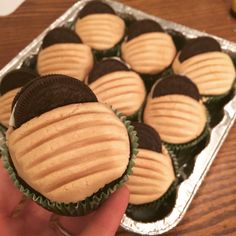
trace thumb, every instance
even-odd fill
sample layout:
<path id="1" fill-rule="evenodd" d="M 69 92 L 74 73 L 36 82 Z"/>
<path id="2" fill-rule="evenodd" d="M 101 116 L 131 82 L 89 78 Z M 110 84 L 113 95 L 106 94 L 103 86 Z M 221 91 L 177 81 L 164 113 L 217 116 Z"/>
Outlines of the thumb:
<path id="1" fill-rule="evenodd" d="M 80 236 L 86 236 L 97 235 L 99 231 L 99 235 L 107 236 L 111 236 L 115 235 L 116 231 L 120 224 L 123 215 L 125 211 L 128 204 L 129 197 L 129 193 L 127 188 L 126 187 L 122 187 L 122 188 L 113 193 L 110 198 L 103 203 L 101 207 L 97 210 L 92 219 L 93 221 L 86 225 L 86 226 L 80 234 Z"/>

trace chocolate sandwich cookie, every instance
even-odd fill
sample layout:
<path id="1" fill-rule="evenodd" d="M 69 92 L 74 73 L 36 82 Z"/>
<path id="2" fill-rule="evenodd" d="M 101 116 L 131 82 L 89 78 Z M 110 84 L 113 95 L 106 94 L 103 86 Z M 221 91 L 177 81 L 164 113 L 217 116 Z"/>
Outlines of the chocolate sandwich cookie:
<path id="1" fill-rule="evenodd" d="M 111 105 L 115 109 L 119 110 L 121 112 L 125 115 L 134 118 L 142 106 L 144 102 L 146 93 L 144 84 L 140 76 L 136 73 L 128 68 L 121 60 L 113 58 L 108 59 L 96 63 L 90 74 L 88 78 L 88 82 L 89 86 L 93 91 L 101 102 Z"/>
<path id="2" fill-rule="evenodd" d="M 196 84 L 199 90 L 200 94 L 204 97 L 203 100 L 207 106 L 213 120 L 218 119 L 214 114 L 215 109 L 219 115 L 219 112 L 232 96 L 235 78 L 236 74 L 234 66 L 230 56 L 223 52 L 222 51 L 219 43 L 215 39 L 208 37 L 198 37 L 200 38 L 191 39 L 185 46 L 178 55 L 175 60 L 173 65 L 173 69 L 175 73 L 187 76 L 190 79 Z"/>
<path id="3" fill-rule="evenodd" d="M 173 41 L 170 35 L 166 33 L 158 23 L 152 20 L 148 19 L 140 20 L 135 22 L 130 25 L 127 31 L 127 37 L 121 48 L 122 57 L 132 68 L 134 70 L 142 74 L 153 75 L 158 74 L 169 66 L 173 60 L 176 54 L 176 49 Z"/>
<path id="4" fill-rule="evenodd" d="M 174 166 L 170 155 L 162 143 L 159 135 L 153 128 L 143 123 L 132 122 L 132 124 L 136 130 L 139 141 L 139 145 L 138 152 L 132 174 L 126 184 L 130 192 L 129 205 L 126 212 L 127 215 L 137 221 L 148 222 L 155 221 L 166 216 L 172 209 L 175 203 L 176 192 L 175 189 L 177 181 L 175 175 L 178 168 L 176 164 Z"/>
<path id="5" fill-rule="evenodd" d="M 0 85 L 0 122 L 3 126 L 7 128 L 9 122 L 12 104 L 13 100 L 16 95 L 25 84 L 30 81 L 35 79 L 38 75 L 36 72 L 28 69 L 17 69 L 12 71 L 11 71 L 2 78 Z"/>
<path id="6" fill-rule="evenodd" d="M 195 156 L 206 144 L 209 136 L 207 112 L 203 104 L 197 87 L 191 80 L 184 76 L 172 75 L 161 80 L 155 83 L 148 97 L 145 109 L 144 110 L 143 119 L 145 123 L 153 127 L 160 135 L 162 140 L 170 146 L 178 156 L 181 166 L 185 160 L 185 153 L 188 157 Z"/>
<path id="7" fill-rule="evenodd" d="M 3 147 L 3 159 L 6 167 L 15 184 L 26 196 L 31 198 L 44 208 L 62 215 L 83 215 L 95 209 L 110 195 L 126 181 L 133 165 L 133 160 L 137 151 L 137 139 L 132 127 L 125 117 L 112 111 L 110 107 L 98 102 L 96 97 L 87 85 L 76 79 L 63 75 L 47 75 L 27 84 L 20 92 L 16 99 L 12 115 L 12 125 L 9 130 L 7 146 Z"/>
<path id="8" fill-rule="evenodd" d="M 86 78 L 90 71 L 93 65 L 93 55 L 91 50 L 89 46 L 82 44 L 80 37 L 76 33 L 69 29 L 64 27 L 58 27 L 48 32 L 44 38 L 42 43 L 42 47 L 39 53 L 37 63 L 37 68 L 40 75 L 55 74 L 64 74 L 73 77 L 82 81 Z"/>
<path id="9" fill-rule="evenodd" d="M 76 20 L 75 29 L 76 33 L 78 34 L 84 43 L 94 49 L 95 53 L 99 58 L 103 56 L 116 56 L 119 45 L 124 36 L 125 32 L 125 23 L 122 18 L 119 17 L 111 7 L 107 4 L 101 1 L 91 1 L 85 5 L 83 9 L 79 12 L 77 22 Z"/>

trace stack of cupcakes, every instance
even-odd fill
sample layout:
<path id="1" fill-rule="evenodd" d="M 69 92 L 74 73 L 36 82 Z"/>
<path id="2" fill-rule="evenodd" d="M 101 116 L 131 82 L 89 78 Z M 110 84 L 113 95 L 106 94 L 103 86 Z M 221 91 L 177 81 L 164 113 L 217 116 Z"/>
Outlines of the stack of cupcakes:
<path id="1" fill-rule="evenodd" d="M 126 184 L 130 192 L 130 201 L 126 212 L 128 216 L 137 221 L 152 222 L 165 217 L 173 209 L 179 181 L 192 173 L 196 155 L 206 147 L 210 136 L 209 121 L 211 126 L 218 124 L 223 114 L 223 107 L 230 100 L 234 93 L 235 68 L 229 56 L 223 52 L 218 42 L 212 38 L 204 37 L 188 40 L 181 34 L 172 30 L 166 30 L 157 22 L 149 19 L 133 20 L 128 22 L 109 5 L 101 1 L 89 1 L 79 12 L 72 27 L 63 26 L 50 30 L 45 36 L 38 54 L 33 64 L 26 60 L 21 69 L 12 71 L 3 78 L 0 87 L 0 126 L 4 131 L 8 128 L 6 143 L 3 146 L 3 158 L 7 169 L 17 187 L 26 195 L 48 210 L 64 215 L 83 215 L 95 209 L 120 186 Z M 27 69 L 35 66 L 37 73 Z M 139 142 L 138 155 L 134 164 Z"/>

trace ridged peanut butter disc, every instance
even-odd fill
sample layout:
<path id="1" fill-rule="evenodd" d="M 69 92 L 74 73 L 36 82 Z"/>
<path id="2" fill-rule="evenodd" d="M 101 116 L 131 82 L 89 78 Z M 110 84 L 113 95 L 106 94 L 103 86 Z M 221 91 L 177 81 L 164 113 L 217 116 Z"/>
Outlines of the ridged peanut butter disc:
<path id="1" fill-rule="evenodd" d="M 163 70 L 170 65 L 174 58 L 176 54 L 176 49 L 173 41 L 170 35 L 166 33 L 162 32 L 153 32 L 149 33 L 142 34 L 134 38 L 129 41 L 123 43 L 121 49 L 122 53 L 122 57 L 132 68 L 134 70 L 140 73 L 149 74 L 156 74 Z"/>
<path id="2" fill-rule="evenodd" d="M 167 151 L 163 148 L 163 153 L 160 153 L 145 149 L 140 149 L 136 158 L 135 165 L 133 168 L 133 173 L 130 177 L 126 185 L 130 192 L 130 198 L 129 203 L 137 205 L 142 204 L 149 203 L 158 199 L 166 192 L 174 180 L 175 178 L 172 162 L 169 156 Z"/>
<path id="3" fill-rule="evenodd" d="M 38 54 L 37 68 L 40 75 L 55 74 L 62 74 L 70 76 L 78 79 L 83 81 L 89 73 L 93 65 L 93 56 L 91 50 L 87 45 L 76 43 L 62 43 L 60 44 L 55 44 L 44 49 L 40 51 L 39 56 Z"/>
<path id="4" fill-rule="evenodd" d="M 12 101 L 13 103 L 14 98 L 19 91 L 21 89 L 19 88 L 12 90 L 6 93 L 2 96 L 0 96 L 0 123 L 1 123 L 6 127 L 8 127 L 11 113 Z"/>
<path id="5" fill-rule="evenodd" d="M 232 61 L 230 57 L 226 53 L 217 51 L 215 52 L 207 52 L 196 55 L 187 59 L 182 62 L 180 62 L 179 58 L 179 54 L 176 58 L 173 65 L 173 69 L 175 73 L 179 74 L 184 75 L 191 79 L 197 86 L 201 95 L 218 95 L 223 94 L 230 90 L 235 79 L 236 75 L 235 69 Z"/>
<path id="6" fill-rule="evenodd" d="M 125 24 L 123 20 L 118 16 L 113 14 L 103 13 L 104 14 L 99 13 L 95 14 L 90 14 L 82 18 L 83 19 L 78 19 L 75 25 L 75 30 L 84 43 L 94 49 L 99 50 L 107 50 L 112 48 L 121 41 L 124 35 L 125 31 Z"/>
<path id="7" fill-rule="evenodd" d="M 118 110 L 124 114 L 128 116 L 133 114 L 139 110 L 142 105 L 144 101 L 146 92 L 145 89 L 144 84 L 142 80 L 138 74 L 132 71 L 114 71 L 116 72 L 109 73 L 102 76 L 93 82 L 89 85 L 92 90 L 95 94 L 100 102 L 106 103 L 112 105 L 113 108 Z"/>
<path id="8" fill-rule="evenodd" d="M 50 200 L 67 203 L 80 201 L 96 192 L 107 184 L 122 176 L 127 167 L 130 154 L 130 147 L 128 134 L 124 125 L 109 107 L 100 103 L 95 102 L 87 103 L 72 104 L 56 108 L 45 113 L 26 122 L 19 128 L 9 132 L 8 139 L 8 144 L 12 160 L 18 174 L 27 184 Z"/>

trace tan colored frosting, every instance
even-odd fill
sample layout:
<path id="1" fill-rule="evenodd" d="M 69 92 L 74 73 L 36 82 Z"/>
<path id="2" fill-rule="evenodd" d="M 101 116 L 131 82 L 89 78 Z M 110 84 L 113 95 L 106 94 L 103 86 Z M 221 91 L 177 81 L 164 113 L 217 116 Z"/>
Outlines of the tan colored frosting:
<path id="1" fill-rule="evenodd" d="M 231 59 L 230 56 L 225 53 L 221 52 L 209 52 L 207 53 L 203 53 L 192 57 L 180 63 L 179 58 L 179 54 L 176 58 L 173 64 L 173 68 L 175 73 L 179 74 L 184 75 L 191 79 L 198 87 L 200 94 L 205 95 L 218 95 L 223 94 L 229 91 L 236 76 L 235 68 Z"/>
<path id="2" fill-rule="evenodd" d="M 136 71 L 140 73 L 153 74 L 158 73 L 163 70 L 170 65 L 174 58 L 176 54 L 176 49 L 171 36 L 166 33 L 160 32 L 154 32 L 150 33 L 146 33 L 139 36 L 127 42 L 123 43 L 121 48 L 122 54 L 123 59 Z"/>
<path id="3" fill-rule="evenodd" d="M 21 88 L 17 88 L 15 89 L 10 91 L 1 96 L 0 97 L 0 123 L 4 125 L 6 127 L 8 127 L 11 113 L 11 109 L 12 103 L 14 99 L 14 98 L 20 89 Z"/>
<path id="4" fill-rule="evenodd" d="M 97 97 L 100 102 L 106 103 L 112 105 L 112 107 L 120 111 L 124 114 L 128 116 L 134 114 L 142 105 L 144 101 L 146 92 L 143 81 L 137 73 L 130 71 L 117 71 L 112 73 L 107 74 L 101 77 L 89 85 Z"/>
<path id="5" fill-rule="evenodd" d="M 13 131 L 8 134 L 8 144 L 12 160 L 19 176 L 23 179 L 34 189 L 49 199 L 54 201 L 67 203 L 80 201 L 96 192 L 106 184 L 120 177 L 126 170 L 130 154 L 129 139 L 127 131 L 124 125 L 109 107 L 100 103 L 84 103 L 80 104 L 73 104 L 54 109 L 28 121 L 19 128 Z"/>
<path id="6" fill-rule="evenodd" d="M 130 192 L 130 197 L 129 202 L 136 205 L 141 204 L 149 203 L 160 198 L 168 189 L 175 178 L 172 162 L 167 151 L 163 148 L 164 149 L 163 154 L 159 153 L 149 150 L 144 149 L 140 149 L 136 157 L 135 165 L 132 170 L 133 170 L 133 174 L 129 178 L 126 184 Z"/>
<path id="7" fill-rule="evenodd" d="M 125 24 L 123 20 L 119 17 L 115 15 L 109 14 L 92 14 L 80 19 L 78 19 L 75 25 L 75 30 L 84 43 L 93 48 L 99 50 L 106 50 L 114 47 L 121 40 L 124 35 L 125 31 Z"/>
<path id="8" fill-rule="evenodd" d="M 62 44 L 56 44 L 44 49 L 39 52 L 37 64 L 37 68 L 40 75 L 55 74 L 61 74 L 68 75 L 83 81 L 89 73 L 93 65 L 93 56 L 91 50 L 88 46 L 83 44 L 64 43 Z"/>
<path id="9" fill-rule="evenodd" d="M 144 116 L 143 118 L 145 123 L 153 127 L 160 135 L 162 140 L 168 143 L 179 144 L 186 143 L 193 140 L 199 136 L 203 131 L 206 125 L 207 119 L 206 109 L 203 104 L 190 97 L 182 95 L 168 95 L 160 97 L 150 98 L 149 96 L 144 112 Z"/>

